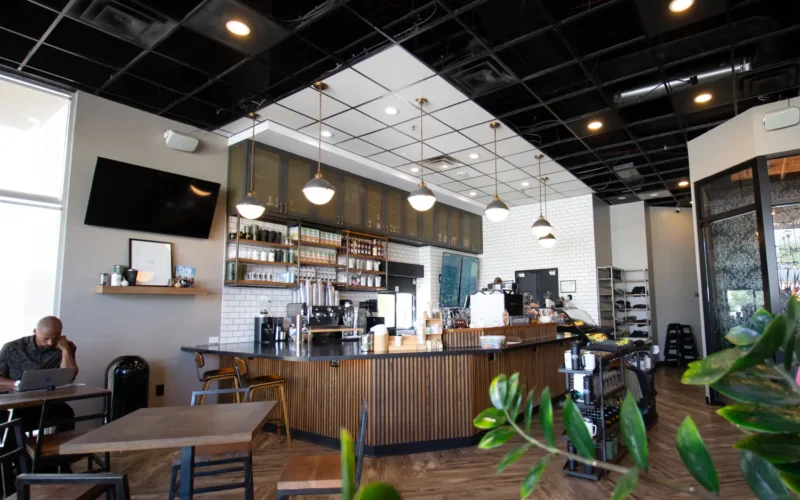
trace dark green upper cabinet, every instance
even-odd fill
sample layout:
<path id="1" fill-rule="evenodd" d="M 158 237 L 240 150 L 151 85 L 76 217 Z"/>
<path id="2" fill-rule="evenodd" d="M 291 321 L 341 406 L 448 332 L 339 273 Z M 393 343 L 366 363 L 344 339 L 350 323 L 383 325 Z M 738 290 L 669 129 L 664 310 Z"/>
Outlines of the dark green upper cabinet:
<path id="1" fill-rule="evenodd" d="M 365 203 L 364 222 L 364 229 L 370 232 L 380 233 L 385 232 L 385 224 L 383 207 L 384 201 L 385 190 L 383 185 L 375 183 L 365 183 L 364 188 Z"/>
<path id="2" fill-rule="evenodd" d="M 403 192 L 403 209 L 405 214 L 404 219 L 405 224 L 403 230 L 403 236 L 413 240 L 418 240 L 422 239 L 421 218 L 420 213 L 411 206 L 407 199 L 408 194 Z"/>
<path id="3" fill-rule="evenodd" d="M 313 214 L 313 204 L 309 202 L 302 190 L 305 185 L 312 177 L 312 168 L 311 164 L 308 160 L 298 159 L 291 157 L 288 160 L 286 171 L 286 194 L 284 204 L 284 213 L 301 217 L 311 217 Z"/>
<path id="4" fill-rule="evenodd" d="M 364 202 L 363 187 L 360 177 L 347 174 L 344 176 L 342 193 L 343 205 L 342 209 L 343 225 L 359 229 L 364 227 L 364 211 L 363 206 Z"/>
<path id="5" fill-rule="evenodd" d="M 255 148 L 253 181 L 253 189 L 256 195 L 266 206 L 266 210 L 270 212 L 277 213 L 281 211 L 281 174 L 280 157 L 278 153 L 257 147 Z"/>
<path id="6" fill-rule="evenodd" d="M 440 203 L 436 203 L 433 208 L 430 209 L 421 213 L 420 221 L 421 225 L 420 231 L 422 235 L 422 241 L 433 244 L 437 244 L 435 226 L 435 207 Z M 411 210 L 415 210 L 412 207 Z"/>
<path id="7" fill-rule="evenodd" d="M 461 220 L 462 214 L 460 210 L 450 207 L 449 223 L 448 226 L 449 246 L 453 248 L 461 248 Z"/>
<path id="8" fill-rule="evenodd" d="M 386 233 L 391 236 L 403 236 L 403 230 L 404 208 L 407 203 L 405 193 L 396 189 L 391 188 L 387 188 L 385 199 L 385 223 Z M 417 237 L 416 232 L 416 224 L 414 224 L 415 239 Z"/>
<path id="9" fill-rule="evenodd" d="M 227 210 L 228 214 L 232 214 L 236 213 L 236 205 L 246 192 L 247 170 L 247 146 L 250 141 L 243 141 L 230 148 L 229 153 L 229 164 L 228 181 Z"/>
<path id="10" fill-rule="evenodd" d="M 450 207 L 440 203 L 436 203 L 433 208 L 435 215 L 435 229 L 436 227 L 435 244 L 442 246 L 448 246 L 449 242 L 448 235 L 448 224 L 450 212 Z"/>
<path id="11" fill-rule="evenodd" d="M 332 199 L 327 203 L 323 205 L 314 205 L 314 218 L 322 222 L 334 224 L 341 224 L 341 202 L 343 198 L 343 175 L 337 170 L 325 167 L 321 167 L 322 176 L 335 188 L 335 193 Z"/>
<path id="12" fill-rule="evenodd" d="M 472 246 L 472 251 L 479 253 L 483 253 L 483 217 L 478 215 L 473 215 L 472 222 L 472 233 L 471 235 L 473 243 Z"/>
<path id="13" fill-rule="evenodd" d="M 472 238 L 472 221 L 475 215 L 467 212 L 461 212 L 461 235 L 460 248 L 467 251 L 474 251 L 474 242 Z"/>

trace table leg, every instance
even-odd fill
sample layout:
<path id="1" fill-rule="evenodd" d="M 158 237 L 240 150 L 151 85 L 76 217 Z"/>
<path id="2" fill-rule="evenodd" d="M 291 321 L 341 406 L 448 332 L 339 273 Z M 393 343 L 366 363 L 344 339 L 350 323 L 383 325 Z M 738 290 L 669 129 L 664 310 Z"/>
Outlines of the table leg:
<path id="1" fill-rule="evenodd" d="M 193 498 L 193 486 L 195 447 L 183 447 L 181 450 L 181 461 L 179 498 L 182 500 L 189 500 Z"/>

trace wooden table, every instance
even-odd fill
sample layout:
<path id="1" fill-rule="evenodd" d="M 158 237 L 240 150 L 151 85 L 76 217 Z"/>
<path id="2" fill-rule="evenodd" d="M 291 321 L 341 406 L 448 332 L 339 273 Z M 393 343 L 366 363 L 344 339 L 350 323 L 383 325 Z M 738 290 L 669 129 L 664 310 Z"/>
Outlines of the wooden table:
<path id="1" fill-rule="evenodd" d="M 180 499 L 191 499 L 193 494 L 194 454 L 196 446 L 247 443 L 251 442 L 255 431 L 263 425 L 276 402 L 252 402 L 248 403 L 176 407 L 148 408 L 141 409 L 61 445 L 60 450 L 62 454 L 77 454 L 122 451 L 133 451 L 172 448 L 181 448 Z"/>
<path id="2" fill-rule="evenodd" d="M 49 403 L 85 399 L 103 396 L 110 397 L 111 392 L 107 389 L 88 385 L 69 385 L 71 386 L 60 387 L 53 390 L 41 390 L 20 392 L 12 391 L 7 394 L 0 394 L 0 410 L 8 410 L 18 408 L 41 406 L 46 401 Z"/>

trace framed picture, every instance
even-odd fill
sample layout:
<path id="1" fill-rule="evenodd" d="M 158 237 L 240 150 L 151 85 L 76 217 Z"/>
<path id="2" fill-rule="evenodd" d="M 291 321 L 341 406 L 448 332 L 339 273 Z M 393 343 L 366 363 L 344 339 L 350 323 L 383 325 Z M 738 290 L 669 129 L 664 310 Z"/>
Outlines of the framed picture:
<path id="1" fill-rule="evenodd" d="M 567 281 L 561 281 L 560 284 L 561 293 L 576 293 L 576 281 L 574 280 L 569 280 Z"/>
<path id="2" fill-rule="evenodd" d="M 136 282 L 136 286 L 171 286 L 173 261 L 173 243 L 135 239 L 129 239 L 129 267 L 138 271 Z"/>

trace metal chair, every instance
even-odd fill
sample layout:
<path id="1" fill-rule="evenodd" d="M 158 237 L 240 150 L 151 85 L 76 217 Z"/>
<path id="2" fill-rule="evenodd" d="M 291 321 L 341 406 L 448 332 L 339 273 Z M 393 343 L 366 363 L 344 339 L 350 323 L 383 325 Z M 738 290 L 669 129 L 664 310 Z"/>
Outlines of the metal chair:
<path id="1" fill-rule="evenodd" d="M 81 500 L 93 498 L 97 498 L 104 493 L 108 494 L 113 493 L 114 500 L 130 500 L 130 492 L 126 474 L 100 473 L 83 473 L 81 474 L 22 474 L 17 477 L 16 483 L 17 493 L 7 499 L 28 500 L 51 499 L 56 498 L 60 500 L 72 499 Z"/>
<path id="2" fill-rule="evenodd" d="M 340 494 L 342 487 L 341 475 L 342 471 L 341 462 L 341 454 L 334 455 L 308 456 L 290 456 L 278 482 L 276 496 L 277 500 L 285 500 L 292 496 L 298 496 L 332 494 Z M 356 446 L 356 459 L 355 488 L 359 487 L 363 465 L 363 460 L 368 414 L 367 402 L 363 400 L 360 417 L 360 424 Z"/>
<path id="3" fill-rule="evenodd" d="M 279 440 L 281 436 L 281 425 L 285 427 L 287 439 L 288 450 L 291 451 L 291 437 L 288 407 L 285 388 L 286 384 L 286 380 L 278 375 L 271 374 L 249 378 L 247 364 L 242 358 L 234 357 L 234 364 L 240 387 L 249 387 L 253 392 L 270 389 L 278 393 L 279 398 L 276 398 L 280 407 L 280 417 L 268 420 L 276 423 L 277 433 Z"/>
<path id="4" fill-rule="evenodd" d="M 205 361 L 203 355 L 200 353 L 194 353 L 198 380 L 203 383 L 202 391 L 207 391 L 211 382 L 215 381 L 219 382 L 225 380 L 233 380 L 234 388 L 240 388 L 236 372 L 234 368 L 221 368 L 213 370 L 208 370 L 201 374 L 200 370 L 205 366 Z M 205 397 L 203 396 L 199 404 L 203 405 L 205 401 Z M 239 401 L 240 394 L 237 394 L 237 401 Z"/>
<path id="5" fill-rule="evenodd" d="M 244 488 L 246 500 L 253 500 L 252 442 L 222 445 L 199 446 L 195 448 L 195 470 L 194 477 L 206 477 L 239 472 L 243 472 L 243 481 L 239 483 L 225 484 L 193 489 L 193 493 L 197 494 Z M 206 395 L 212 395 L 235 394 L 240 401 L 240 395 L 244 394 L 244 402 L 250 402 L 251 392 L 249 388 L 195 391 L 192 393 L 191 406 L 197 406 L 199 401 L 204 401 Z M 173 500 L 179 488 L 180 458 L 176 458 L 172 464 L 171 470 L 169 499 Z M 197 472 L 199 468 L 229 466 Z"/>

